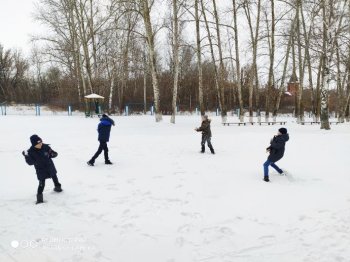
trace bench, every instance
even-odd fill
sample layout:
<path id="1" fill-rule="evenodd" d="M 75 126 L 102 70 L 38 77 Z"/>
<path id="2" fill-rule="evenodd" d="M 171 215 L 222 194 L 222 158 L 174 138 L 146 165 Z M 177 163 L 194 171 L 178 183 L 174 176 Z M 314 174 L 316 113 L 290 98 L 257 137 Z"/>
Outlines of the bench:
<path id="1" fill-rule="evenodd" d="M 320 124 L 320 121 L 304 121 L 299 123 L 302 125 L 309 124 L 311 125 L 316 124 Z"/>
<path id="2" fill-rule="evenodd" d="M 285 125 L 286 123 L 286 121 L 278 121 L 274 122 L 233 122 L 221 123 L 225 126 L 226 124 L 227 126 L 232 125 L 238 125 L 238 126 L 242 125 L 246 126 L 244 125 L 250 125 L 248 124 L 252 125 L 257 124 L 261 125 L 264 124 L 273 125 L 279 123 L 281 125 Z"/>
<path id="3" fill-rule="evenodd" d="M 309 124 L 313 125 L 314 124 L 319 124 L 322 122 L 318 121 L 306 121 L 299 123 L 302 125 Z M 335 125 L 340 124 L 342 123 L 338 121 L 330 121 L 329 123 L 330 125 L 332 124 L 337 124 Z"/>
<path id="4" fill-rule="evenodd" d="M 265 124 L 270 125 L 274 125 L 279 123 L 281 125 L 285 125 L 286 123 L 286 121 L 277 121 L 273 122 L 270 121 L 266 122 L 258 122 L 256 123 L 260 125 Z"/>
<path id="5" fill-rule="evenodd" d="M 244 125 L 245 126 L 247 124 L 252 124 L 253 126 L 253 123 L 249 122 L 248 123 L 244 122 L 227 122 L 225 123 L 221 123 L 225 126 L 226 124 L 227 126 L 232 125 L 239 125 L 237 126 Z"/>

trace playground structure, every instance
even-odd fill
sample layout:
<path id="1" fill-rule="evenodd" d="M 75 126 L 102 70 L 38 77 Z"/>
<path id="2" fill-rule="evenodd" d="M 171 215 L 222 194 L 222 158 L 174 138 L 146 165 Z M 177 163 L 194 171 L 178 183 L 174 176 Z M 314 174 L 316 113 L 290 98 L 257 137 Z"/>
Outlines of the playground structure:
<path id="1" fill-rule="evenodd" d="M 94 93 L 85 96 L 86 103 L 85 104 L 85 116 L 88 117 L 93 117 L 94 113 L 97 115 L 103 114 L 102 113 L 102 111 L 101 104 L 104 98 L 104 97 Z"/>

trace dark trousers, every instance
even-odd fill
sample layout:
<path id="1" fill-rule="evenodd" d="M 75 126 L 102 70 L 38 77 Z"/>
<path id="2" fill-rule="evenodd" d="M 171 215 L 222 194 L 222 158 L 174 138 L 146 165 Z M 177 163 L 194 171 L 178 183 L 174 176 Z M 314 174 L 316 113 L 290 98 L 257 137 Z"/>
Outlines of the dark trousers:
<path id="1" fill-rule="evenodd" d="M 214 151 L 213 147 L 211 143 L 211 137 L 210 137 L 206 135 L 202 135 L 201 148 L 203 153 L 205 150 L 205 144 L 206 142 L 212 153 Z"/>
<path id="2" fill-rule="evenodd" d="M 90 162 L 94 163 L 95 161 L 101 153 L 103 151 L 104 151 L 104 155 L 105 161 L 109 160 L 108 151 L 107 142 L 100 142 L 100 143 L 99 147 L 97 151 L 91 159 Z"/>
<path id="3" fill-rule="evenodd" d="M 282 174 L 283 172 L 275 163 L 269 160 L 268 160 L 263 164 L 264 168 L 264 176 L 266 177 L 270 176 L 269 175 L 268 167 L 270 166 L 274 168 L 279 174 Z"/>
<path id="4" fill-rule="evenodd" d="M 41 180 L 39 180 L 39 185 L 37 190 L 37 194 L 42 194 L 44 190 L 45 186 L 45 179 Z M 54 175 L 51 175 L 51 177 L 55 186 L 56 187 L 62 185 L 59 182 L 56 174 L 52 174 Z"/>

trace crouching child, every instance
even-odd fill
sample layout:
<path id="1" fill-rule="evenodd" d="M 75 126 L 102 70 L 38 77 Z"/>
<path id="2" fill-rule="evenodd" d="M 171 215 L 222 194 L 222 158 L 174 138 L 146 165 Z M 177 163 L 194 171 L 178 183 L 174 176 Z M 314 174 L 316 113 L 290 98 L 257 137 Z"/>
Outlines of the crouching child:
<path id="1" fill-rule="evenodd" d="M 43 203 L 43 193 L 45 186 L 45 180 L 52 178 L 54 185 L 54 192 L 62 192 L 61 184 L 59 182 L 57 176 L 57 171 L 55 167 L 54 163 L 52 159 L 53 158 L 57 157 L 58 153 L 51 149 L 49 145 L 43 143 L 41 138 L 37 135 L 31 135 L 30 139 L 32 146 L 26 151 L 21 152 L 25 158 L 26 163 L 29 165 L 34 165 L 39 183 L 37 191 L 37 199 L 36 204 Z"/>

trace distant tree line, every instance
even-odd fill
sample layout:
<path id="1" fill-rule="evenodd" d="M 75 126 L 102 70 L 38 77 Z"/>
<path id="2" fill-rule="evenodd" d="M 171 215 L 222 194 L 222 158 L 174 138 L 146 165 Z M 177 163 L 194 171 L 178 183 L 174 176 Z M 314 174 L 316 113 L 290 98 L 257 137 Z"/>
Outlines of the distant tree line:
<path id="1" fill-rule="evenodd" d="M 156 121 L 160 121 L 163 114 L 172 114 L 171 122 L 175 123 L 176 106 L 181 110 L 193 110 L 197 107 L 203 115 L 206 110 L 220 110 L 224 122 L 229 111 L 238 109 L 242 122 L 244 112 L 249 112 L 249 122 L 256 112 L 264 111 L 266 120 L 275 119 L 278 112 L 293 112 L 298 121 L 303 121 L 305 111 L 312 112 L 316 119 L 322 122 L 321 128 L 329 129 L 329 110 L 335 111 L 340 121 L 349 120 L 350 80 L 350 0 L 323 0 L 317 1 L 293 0 L 289 1 L 277 0 L 115 0 L 96 1 L 90 0 L 40 0 L 36 7 L 35 19 L 47 28 L 46 32 L 32 38 L 33 46 L 30 56 L 24 57 L 18 50 L 5 50 L 0 44 L 0 100 L 27 103 L 39 102 L 63 107 L 69 104 L 80 108 L 84 108 L 84 96 L 91 93 L 97 93 L 106 97 L 106 109 L 110 112 L 122 112 L 127 103 L 141 104 L 139 111 L 149 110 L 148 105 L 154 105 Z"/>

